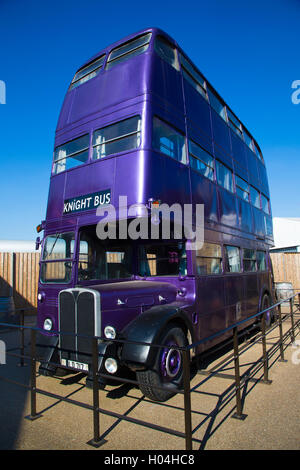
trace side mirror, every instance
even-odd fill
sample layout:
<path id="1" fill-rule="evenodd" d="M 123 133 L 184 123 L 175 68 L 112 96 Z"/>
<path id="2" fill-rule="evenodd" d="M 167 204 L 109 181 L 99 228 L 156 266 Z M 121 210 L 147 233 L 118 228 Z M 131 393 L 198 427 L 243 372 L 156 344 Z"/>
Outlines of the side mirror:
<path id="1" fill-rule="evenodd" d="M 38 250 L 39 250 L 41 243 L 40 237 L 37 237 L 36 240 L 35 249 Z"/>

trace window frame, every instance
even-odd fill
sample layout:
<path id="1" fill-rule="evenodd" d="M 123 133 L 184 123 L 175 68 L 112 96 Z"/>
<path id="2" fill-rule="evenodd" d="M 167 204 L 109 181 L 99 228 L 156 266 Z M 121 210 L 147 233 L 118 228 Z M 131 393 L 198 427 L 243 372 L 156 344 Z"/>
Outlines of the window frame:
<path id="1" fill-rule="evenodd" d="M 207 85 L 206 81 L 203 76 L 199 73 L 190 61 L 179 51 L 180 64 L 183 78 L 189 82 L 198 93 L 208 102 L 209 102 L 208 94 L 207 89 Z M 203 82 L 203 84 L 196 78 L 199 77 Z M 199 89 L 196 87 L 199 86 Z"/>
<path id="2" fill-rule="evenodd" d="M 110 157 L 114 155 L 117 155 L 136 150 L 140 148 L 142 144 L 142 116 L 138 114 L 134 114 L 136 115 L 130 116 L 125 118 L 106 125 L 102 127 L 93 130 L 92 134 L 91 151 L 91 162 L 99 161 L 105 158 Z M 135 117 L 139 118 L 138 122 L 140 123 L 140 128 L 135 131 L 130 132 L 104 141 L 98 144 L 96 142 L 94 145 L 94 138 L 97 138 L 96 133 L 102 130 L 113 126 L 131 119 L 135 118 Z M 130 137 L 136 135 L 139 140 L 139 145 L 130 149 L 122 150 L 118 152 L 114 152 L 98 158 L 94 158 L 94 151 L 97 147 L 119 141 L 125 138 Z"/>
<path id="3" fill-rule="evenodd" d="M 227 274 L 235 274 L 243 272 L 243 268 L 241 254 L 241 250 L 239 246 L 225 244 L 224 247 L 224 272 Z M 239 270 L 237 271 L 230 271 L 229 266 L 230 268 L 229 259 L 227 248 L 235 248 L 238 250 L 239 266 Z"/>
<path id="4" fill-rule="evenodd" d="M 153 49 L 153 50 L 164 62 L 168 64 L 177 71 L 181 71 L 180 70 L 178 51 L 175 45 L 172 44 L 168 39 L 161 35 L 157 35 L 154 40 Z M 174 56 L 175 62 L 174 64 L 167 60 L 166 60 L 165 56 L 161 54 L 159 50 L 155 47 L 158 41 L 160 41 L 171 49 L 175 50 L 174 51 Z"/>
<path id="5" fill-rule="evenodd" d="M 234 194 L 235 190 L 234 189 L 233 170 L 231 169 L 222 162 L 220 160 L 216 159 L 215 161 L 216 171 L 216 181 L 218 185 L 219 186 L 227 191 L 232 194 Z M 219 183 L 218 169 L 218 165 L 220 165 L 225 168 L 225 169 L 231 173 L 231 180 L 230 178 L 231 184 L 231 188 L 233 189 L 228 189 L 228 188 Z"/>
<path id="6" fill-rule="evenodd" d="M 186 134 L 179 130 L 171 124 L 163 119 L 159 116 L 155 114 L 152 117 L 152 150 L 156 151 L 163 155 L 168 157 L 180 164 L 186 165 L 187 167 L 188 163 L 188 159 L 187 144 Z M 185 161 L 179 160 L 175 158 L 167 153 L 161 151 L 161 148 L 158 148 L 154 146 L 154 120 L 158 120 L 159 121 L 171 129 L 177 134 L 183 138 L 184 146 L 184 155 Z"/>
<path id="7" fill-rule="evenodd" d="M 192 139 L 188 139 L 188 146 L 189 164 L 191 169 L 197 172 L 206 178 L 213 182 L 215 181 L 215 168 L 214 157 L 202 147 L 194 141 Z M 198 169 L 193 167 L 191 164 L 192 159 L 194 159 L 200 161 L 207 168 L 211 170 L 212 172 L 212 178 L 209 177 L 204 174 L 199 170 Z M 199 148 L 201 152 L 207 155 L 211 160 L 212 165 L 210 165 L 202 159 L 191 150 L 191 144 Z"/>
<path id="8" fill-rule="evenodd" d="M 76 72 L 69 87 L 69 91 L 81 85 L 94 78 L 98 75 L 102 68 L 105 62 L 106 54 L 103 54 L 99 57 L 98 57 L 80 69 Z M 76 77 L 87 69 L 91 69 L 90 68 L 93 64 L 97 64 L 100 60 L 102 62 L 101 63 L 91 70 L 90 70 L 82 75 L 80 75 L 76 80 Z M 89 78 L 86 77 L 93 74 L 95 74 Z M 86 78 L 83 82 L 82 80 L 85 78 Z"/>
<path id="9" fill-rule="evenodd" d="M 252 273 L 257 272 L 257 263 L 256 250 L 251 248 L 243 248 L 242 253 L 242 264 L 243 272 L 248 273 Z M 254 262 L 255 269 L 245 269 L 245 261 Z M 245 252 L 246 250 L 250 251 L 254 253 L 254 258 L 248 257 L 245 256 Z"/>
<path id="10" fill-rule="evenodd" d="M 52 170 L 51 174 L 54 176 L 70 170 L 77 167 L 85 164 L 89 162 L 90 154 L 90 133 L 86 133 L 60 145 L 55 148 L 54 151 Z M 88 146 L 76 151 L 66 155 L 66 156 L 59 158 L 55 159 L 55 155 L 58 150 L 59 149 L 64 147 L 73 142 L 74 142 L 84 137 L 88 137 Z M 77 164 L 71 168 L 67 169 L 66 167 L 64 170 L 58 172 L 54 170 L 57 164 L 58 163 L 64 160 L 67 162 L 67 160 L 71 158 L 84 152 L 87 152 L 87 159 L 83 162 Z M 66 164 L 65 167 L 67 166 Z"/>
<path id="11" fill-rule="evenodd" d="M 199 251 L 197 248 L 195 255 L 195 275 L 198 276 L 219 276 L 224 274 L 224 257 L 222 247 L 222 245 L 218 243 L 206 242 L 204 242 L 202 247 Z M 215 272 L 203 273 L 203 274 L 198 272 L 198 267 L 197 260 L 201 258 L 202 259 L 210 259 L 219 260 L 220 272 L 216 273 Z M 220 256 L 203 256 L 198 254 L 204 247 L 204 245 L 213 245 L 219 248 L 220 250 Z"/>
<path id="12" fill-rule="evenodd" d="M 137 36 L 131 39 L 126 42 L 119 45 L 109 51 L 107 60 L 105 66 L 105 70 L 109 70 L 119 63 L 123 63 L 127 60 L 125 57 L 129 55 L 128 59 L 132 57 L 132 53 L 147 46 L 147 49 L 142 51 L 138 54 L 134 55 L 134 57 L 146 52 L 149 48 L 150 43 L 152 38 L 152 32 L 148 32 Z M 147 36 L 149 37 L 145 42 L 131 49 L 116 56 L 111 59 L 111 55 L 116 51 L 121 49 L 139 39 L 143 38 L 147 38 Z"/>
<path id="13" fill-rule="evenodd" d="M 245 180 L 236 174 L 235 175 L 235 179 L 236 195 L 241 199 L 249 203 L 250 201 L 250 192 L 249 183 Z M 238 193 L 237 188 L 245 194 L 247 194 L 247 199 L 246 199 L 239 194 Z M 240 185 L 238 180 L 240 180 L 244 182 L 247 186 L 247 190 Z"/>

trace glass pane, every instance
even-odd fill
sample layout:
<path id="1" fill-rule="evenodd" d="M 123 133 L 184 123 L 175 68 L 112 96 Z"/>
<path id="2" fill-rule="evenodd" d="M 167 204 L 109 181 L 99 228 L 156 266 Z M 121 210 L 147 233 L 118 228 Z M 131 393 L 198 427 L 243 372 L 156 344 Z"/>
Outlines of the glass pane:
<path id="1" fill-rule="evenodd" d="M 249 201 L 249 187 L 248 183 L 236 175 L 235 177 L 236 185 L 236 192 L 238 196 L 247 201 Z"/>
<path id="2" fill-rule="evenodd" d="M 82 150 L 88 149 L 89 147 L 89 135 L 87 134 L 63 145 L 56 148 L 55 150 L 54 159 L 55 161 L 69 156 Z"/>
<path id="3" fill-rule="evenodd" d="M 191 63 L 187 60 L 186 60 L 184 56 L 180 54 L 180 57 L 182 68 L 183 66 L 187 73 L 188 74 L 192 77 L 194 81 L 199 83 L 201 86 L 201 87 L 205 89 L 205 81 L 203 77 L 198 73 Z"/>
<path id="4" fill-rule="evenodd" d="M 153 148 L 169 156 L 182 163 L 186 163 L 186 155 L 185 140 L 184 136 L 180 134 L 171 127 L 159 119 L 154 116 L 153 123 Z"/>
<path id="5" fill-rule="evenodd" d="M 133 275 L 132 251 L 132 247 L 128 241 L 112 240 L 111 239 L 101 240 L 100 244 L 96 232 L 96 226 L 82 231 L 80 238 L 80 249 L 81 253 L 79 258 L 78 269 L 78 281 L 97 280 L 104 280 L 129 278 Z"/>
<path id="6" fill-rule="evenodd" d="M 218 161 L 216 161 L 217 180 L 218 184 L 226 189 L 231 192 L 233 192 L 233 184 L 232 171 L 230 170 Z"/>
<path id="7" fill-rule="evenodd" d="M 63 171 L 68 170 L 84 163 L 87 162 L 89 154 L 89 153 L 88 149 L 87 151 L 81 152 L 69 157 L 61 159 L 56 162 L 54 162 L 53 171 L 54 174 L 57 174 Z"/>
<path id="8" fill-rule="evenodd" d="M 227 121 L 225 107 L 220 101 L 217 96 L 216 96 L 212 90 L 208 89 L 207 91 L 209 96 L 209 101 L 212 108 L 226 121 Z"/>
<path id="9" fill-rule="evenodd" d="M 147 33 L 149 34 L 144 35 L 132 40 L 127 43 L 116 48 L 112 50 L 109 56 L 108 61 L 110 61 L 137 48 L 147 44 L 150 42 L 151 37 L 151 33 Z"/>
<path id="10" fill-rule="evenodd" d="M 225 246 L 226 264 L 226 270 L 229 272 L 240 272 L 241 270 L 240 255 L 240 251 L 238 247 L 230 246 Z"/>
<path id="11" fill-rule="evenodd" d="M 41 265 L 41 281 L 44 283 L 66 283 L 70 282 L 72 273 L 72 267 L 73 263 L 71 261 L 65 262 L 60 261 L 58 262 L 43 262 Z"/>
<path id="12" fill-rule="evenodd" d="M 141 120 L 139 116 L 135 116 L 128 119 L 100 129 L 94 132 L 93 137 L 93 159 L 97 159 L 116 153 L 136 148 L 140 146 L 140 140 L 141 134 L 140 130 L 141 126 Z"/>
<path id="13" fill-rule="evenodd" d="M 222 260 L 218 258 L 213 258 L 197 257 L 196 260 L 196 267 L 197 273 L 198 275 L 215 274 L 221 274 L 222 272 Z"/>
<path id="14" fill-rule="evenodd" d="M 249 148 L 253 151 L 252 143 L 252 139 L 248 133 L 244 128 L 243 130 L 244 138 L 246 143 Z"/>
<path id="15" fill-rule="evenodd" d="M 189 141 L 190 163 L 191 168 L 195 169 L 203 175 L 213 181 L 214 175 L 214 161 L 212 157 L 203 149 L 192 141 Z"/>
<path id="16" fill-rule="evenodd" d="M 148 49 L 151 37 L 151 33 L 150 33 L 133 40 L 126 44 L 115 49 L 110 53 L 106 67 L 106 69 L 109 69 L 115 65 L 119 63 L 123 62 L 132 57 L 139 55 L 144 52 Z"/>
<path id="17" fill-rule="evenodd" d="M 156 37 L 154 47 L 159 56 L 177 70 L 179 69 L 178 65 L 177 54 L 176 49 L 164 39 L 159 37 Z"/>
<path id="18" fill-rule="evenodd" d="M 243 261 L 244 271 L 256 271 L 256 255 L 255 250 L 249 249 L 244 249 L 243 252 Z"/>
<path id="19" fill-rule="evenodd" d="M 257 269 L 260 271 L 265 271 L 266 269 L 266 256 L 265 252 L 261 251 L 257 251 Z"/>
<path id="20" fill-rule="evenodd" d="M 75 236 L 74 232 L 67 232 L 67 233 L 51 235 L 47 236 L 44 243 L 43 254 L 42 259 L 46 261 L 60 259 L 69 259 L 73 256 L 74 250 L 74 244 Z"/>
<path id="21" fill-rule="evenodd" d="M 216 244 L 213 244 L 205 242 L 203 245 L 203 247 L 201 249 L 197 250 L 197 256 L 208 257 L 216 257 L 220 258 L 222 257 L 221 246 Z"/>
<path id="22" fill-rule="evenodd" d="M 92 78 L 98 74 L 104 61 L 105 56 L 103 55 L 89 65 L 78 71 L 75 75 L 72 81 L 71 88 L 70 86 L 71 89 L 79 85 Z"/>
<path id="23" fill-rule="evenodd" d="M 171 276 L 180 274 L 185 275 L 187 274 L 186 254 L 184 243 L 180 242 L 179 243 L 167 244 L 155 244 L 143 245 L 139 247 L 139 274 L 142 276 Z"/>
<path id="24" fill-rule="evenodd" d="M 270 214 L 269 202 L 267 198 L 262 194 L 261 193 L 261 197 L 262 209 L 265 213 Z"/>
<path id="25" fill-rule="evenodd" d="M 251 203 L 256 207 L 260 209 L 261 208 L 260 201 L 260 194 L 254 187 L 250 186 L 250 195 Z"/>

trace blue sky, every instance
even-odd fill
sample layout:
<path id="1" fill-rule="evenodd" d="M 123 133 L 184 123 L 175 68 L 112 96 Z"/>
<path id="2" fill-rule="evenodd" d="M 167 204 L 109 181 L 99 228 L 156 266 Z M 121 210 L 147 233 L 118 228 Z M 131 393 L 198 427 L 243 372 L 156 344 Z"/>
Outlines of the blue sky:
<path id="1" fill-rule="evenodd" d="M 300 217 L 299 177 L 300 173 L 300 106 L 292 103 L 292 82 L 300 79 L 299 40 L 300 0 L 216 0 L 204 1 L 152 0 L 148 2 L 134 1 L 66 0 L 0 0 L 0 79 L 6 83 L 6 104 L 0 104 L 0 221 L 0 239 L 32 239 L 36 237 L 35 227 L 45 217 L 55 129 L 59 113 L 67 87 L 76 69 L 85 61 L 104 47 L 128 34 L 150 26 L 160 27 L 173 36 L 254 135 L 262 149 L 268 170 L 273 216 L 286 217 Z"/>

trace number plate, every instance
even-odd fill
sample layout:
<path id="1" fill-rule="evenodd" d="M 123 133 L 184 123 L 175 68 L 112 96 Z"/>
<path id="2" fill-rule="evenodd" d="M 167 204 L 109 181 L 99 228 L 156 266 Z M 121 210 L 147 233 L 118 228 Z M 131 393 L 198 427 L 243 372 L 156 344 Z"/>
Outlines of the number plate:
<path id="1" fill-rule="evenodd" d="M 82 363 L 76 361 L 68 360 L 67 363 L 68 367 L 70 367 L 78 370 L 87 371 L 88 373 L 88 364 Z"/>

